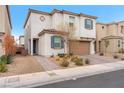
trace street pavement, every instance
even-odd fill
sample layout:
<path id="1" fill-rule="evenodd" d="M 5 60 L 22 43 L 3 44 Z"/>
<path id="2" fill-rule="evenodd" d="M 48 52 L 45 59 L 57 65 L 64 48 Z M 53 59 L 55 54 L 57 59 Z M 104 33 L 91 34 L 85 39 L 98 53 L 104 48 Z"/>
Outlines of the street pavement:
<path id="1" fill-rule="evenodd" d="M 37 88 L 124 88 L 124 70 L 118 70 L 120 71 L 115 71 L 102 74 L 91 76 L 81 78 L 74 80 L 70 80 L 56 83 L 42 86 L 38 86 Z"/>

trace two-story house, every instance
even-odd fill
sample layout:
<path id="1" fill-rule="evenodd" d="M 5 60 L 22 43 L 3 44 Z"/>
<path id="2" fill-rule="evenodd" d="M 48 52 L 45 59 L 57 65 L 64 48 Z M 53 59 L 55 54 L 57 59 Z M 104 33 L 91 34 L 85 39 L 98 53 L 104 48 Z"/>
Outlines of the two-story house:
<path id="1" fill-rule="evenodd" d="M 81 55 L 94 54 L 95 52 L 95 48 L 96 30 L 96 19 L 97 17 L 80 13 L 81 14 L 70 12 L 71 11 L 59 10 L 55 9 L 51 12 L 50 13 L 36 10 L 31 9 L 30 8 L 24 25 L 25 33 L 24 31 L 25 43 L 25 47 L 31 55 L 36 54 L 46 56 L 56 55 L 60 53 L 72 53 L 76 55 Z"/>
<path id="2" fill-rule="evenodd" d="M 4 54 L 4 51 L 2 47 L 3 37 L 5 33 L 11 34 L 11 30 L 12 28 L 10 15 L 9 8 L 9 6 L 1 5 L 0 6 L 0 56 Z"/>
<path id="3" fill-rule="evenodd" d="M 96 43 L 97 51 L 97 52 L 108 53 L 115 53 L 119 52 L 120 49 L 124 48 L 124 21 L 119 21 L 121 22 L 115 22 L 106 24 L 102 23 L 97 23 L 96 27 L 97 37 Z"/>

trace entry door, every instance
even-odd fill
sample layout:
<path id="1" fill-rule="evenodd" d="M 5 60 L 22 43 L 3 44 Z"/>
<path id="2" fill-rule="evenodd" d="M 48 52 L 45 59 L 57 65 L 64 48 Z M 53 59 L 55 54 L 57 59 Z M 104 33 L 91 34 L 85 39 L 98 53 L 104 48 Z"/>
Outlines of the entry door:
<path id="1" fill-rule="evenodd" d="M 34 54 L 38 54 L 38 39 L 34 39 L 36 40 L 33 40 L 33 52 Z"/>

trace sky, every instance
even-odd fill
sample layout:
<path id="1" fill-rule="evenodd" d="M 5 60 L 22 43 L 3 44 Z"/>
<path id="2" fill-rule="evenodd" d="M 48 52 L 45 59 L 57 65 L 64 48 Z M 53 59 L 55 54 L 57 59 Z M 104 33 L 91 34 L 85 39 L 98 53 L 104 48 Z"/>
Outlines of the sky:
<path id="1" fill-rule="evenodd" d="M 12 24 L 12 34 L 16 37 L 21 36 L 19 35 L 24 35 L 24 28 L 23 30 L 24 23 L 26 19 L 28 11 L 29 8 L 43 11 L 47 12 L 51 12 L 54 9 L 66 10 L 77 13 L 82 13 L 91 15 L 99 17 L 97 19 L 97 22 L 110 23 L 108 22 L 119 21 L 124 20 L 124 14 L 123 9 L 124 11 L 124 4 L 123 6 L 111 5 L 108 6 L 104 5 L 105 6 L 101 5 L 39 5 L 41 6 L 35 5 L 20 5 L 14 6 L 16 5 L 11 5 L 10 8 L 10 12 Z"/>

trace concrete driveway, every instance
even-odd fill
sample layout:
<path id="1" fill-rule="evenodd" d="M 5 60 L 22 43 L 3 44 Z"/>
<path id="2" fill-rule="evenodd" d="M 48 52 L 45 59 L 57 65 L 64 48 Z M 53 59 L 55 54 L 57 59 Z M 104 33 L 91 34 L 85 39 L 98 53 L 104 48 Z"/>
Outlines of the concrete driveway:
<path id="1" fill-rule="evenodd" d="M 91 64 L 96 64 L 107 63 L 116 62 L 120 61 L 120 59 L 116 59 L 109 57 L 104 56 L 100 56 L 96 54 L 94 55 L 92 55 L 82 56 L 89 59 Z"/>

